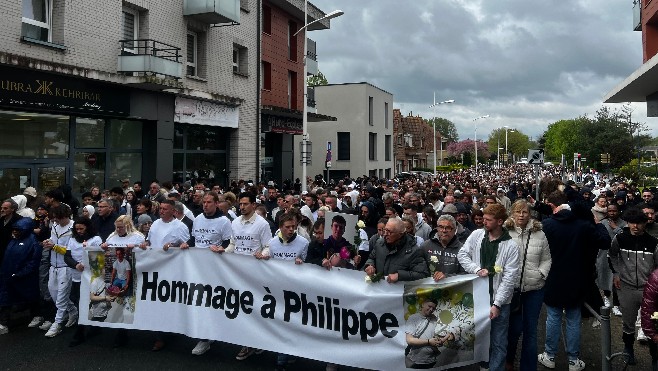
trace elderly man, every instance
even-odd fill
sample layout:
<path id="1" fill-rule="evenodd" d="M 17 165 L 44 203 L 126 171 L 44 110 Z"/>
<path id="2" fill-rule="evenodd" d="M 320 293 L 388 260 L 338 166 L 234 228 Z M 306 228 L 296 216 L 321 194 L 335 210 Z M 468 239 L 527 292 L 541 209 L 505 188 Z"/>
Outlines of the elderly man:
<path id="1" fill-rule="evenodd" d="M 438 220 L 436 228 L 437 232 L 433 237 L 422 244 L 420 248 L 425 251 L 430 270 L 434 280 L 438 281 L 448 276 L 458 274 L 465 273 L 458 260 L 458 253 L 463 244 L 456 238 L 457 222 L 451 215 L 441 215 Z"/>
<path id="2" fill-rule="evenodd" d="M 164 195 L 160 192 L 160 185 L 156 182 L 152 182 L 149 187 L 149 191 L 148 192 L 144 197 L 144 198 L 148 198 L 152 201 L 162 202 L 166 199 Z"/>
<path id="3" fill-rule="evenodd" d="M 108 238 L 111 233 L 115 231 L 115 226 L 114 224 L 119 215 L 115 210 L 113 200 L 109 199 L 101 199 L 98 203 L 98 211 L 91 217 L 92 224 L 100 237 L 104 241 Z"/>
<path id="4" fill-rule="evenodd" d="M 384 230 L 384 238 L 377 241 L 372 249 L 370 256 L 365 265 L 365 271 L 368 276 L 372 276 L 376 274 L 381 274 L 386 277 L 387 281 L 391 283 L 402 281 L 412 281 L 430 276 L 426 260 L 424 251 L 419 248 L 415 245 L 415 239 L 405 233 L 405 226 L 401 219 L 394 218 L 388 221 Z"/>
<path id="5" fill-rule="evenodd" d="M 483 210 L 484 228 L 473 231 L 458 254 L 459 261 L 467 273 L 475 274 L 488 280 L 489 285 L 490 317 L 491 321 L 489 355 L 489 362 L 481 362 L 481 368 L 496 370 L 504 370 L 506 357 L 510 306 L 514 288 L 519 276 L 519 248 L 503 225 L 507 217 L 507 213 L 504 207 L 498 203 L 487 207 Z"/>

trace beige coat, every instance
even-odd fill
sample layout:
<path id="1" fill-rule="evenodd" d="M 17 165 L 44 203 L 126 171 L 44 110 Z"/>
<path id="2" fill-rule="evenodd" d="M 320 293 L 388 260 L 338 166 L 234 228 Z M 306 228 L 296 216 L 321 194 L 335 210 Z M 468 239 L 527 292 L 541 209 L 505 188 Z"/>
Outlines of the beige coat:
<path id="1" fill-rule="evenodd" d="M 525 259 L 525 269 L 520 281 L 521 285 L 517 282 L 516 287 L 521 287 L 521 291 L 523 292 L 541 289 L 544 285 L 551 266 L 551 258 L 550 251 L 547 239 L 542 229 L 542 224 L 538 221 L 534 219 L 530 219 L 524 231 L 515 225 L 514 221 L 510 218 L 504 224 L 513 239 L 519 248 L 519 276 Z M 528 234 L 530 234 L 530 238 L 528 242 Z"/>

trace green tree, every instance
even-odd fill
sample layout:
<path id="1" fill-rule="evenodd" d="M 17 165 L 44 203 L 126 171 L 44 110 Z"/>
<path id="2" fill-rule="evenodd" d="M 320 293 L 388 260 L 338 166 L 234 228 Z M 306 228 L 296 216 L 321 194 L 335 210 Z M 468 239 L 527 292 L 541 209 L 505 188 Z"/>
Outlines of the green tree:
<path id="1" fill-rule="evenodd" d="M 321 71 L 317 71 L 319 72 L 315 75 L 312 75 L 307 78 L 307 83 L 309 87 L 324 85 L 328 85 L 328 81 Z"/>
<path id="2" fill-rule="evenodd" d="M 518 158 L 523 157 L 527 154 L 530 147 L 530 142 L 529 137 L 517 129 L 507 129 L 507 149 L 510 155 L 510 162 L 514 157 Z M 497 148 L 500 143 L 500 151 L 501 157 L 505 152 L 505 142 L 506 128 L 499 128 L 492 131 L 489 135 L 487 142 L 489 151 L 494 158 L 497 154 Z"/>
<path id="3" fill-rule="evenodd" d="M 581 140 L 580 129 L 584 122 L 588 120 L 586 117 L 580 117 L 576 119 L 561 120 L 549 125 L 543 136 L 544 140 L 545 157 L 552 158 L 560 158 L 563 153 L 568 158 L 570 154 L 580 151 L 580 144 Z"/>
<path id="4" fill-rule="evenodd" d="M 437 117 L 425 121 L 431 128 L 436 120 L 436 131 L 441 133 L 442 138 L 446 139 L 448 143 L 454 143 L 459 141 L 459 136 L 455 124 L 451 121 L 447 119 L 438 117 Z"/>

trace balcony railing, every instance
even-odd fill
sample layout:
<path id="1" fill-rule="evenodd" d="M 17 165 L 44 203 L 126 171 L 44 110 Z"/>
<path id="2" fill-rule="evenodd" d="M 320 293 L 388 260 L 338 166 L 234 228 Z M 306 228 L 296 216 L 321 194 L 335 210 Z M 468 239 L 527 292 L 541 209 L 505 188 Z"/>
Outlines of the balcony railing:
<path id="1" fill-rule="evenodd" d="M 142 73 L 146 75 L 162 75 L 172 77 L 177 79 L 182 77 L 182 64 L 181 60 L 182 56 L 180 48 L 150 39 L 140 39 L 136 40 L 120 40 L 120 49 L 121 53 L 118 58 L 118 72 L 125 73 Z"/>
<path id="2" fill-rule="evenodd" d="M 240 0 L 183 0 L 183 14 L 200 22 L 207 24 L 221 24 L 225 23 L 240 24 Z"/>

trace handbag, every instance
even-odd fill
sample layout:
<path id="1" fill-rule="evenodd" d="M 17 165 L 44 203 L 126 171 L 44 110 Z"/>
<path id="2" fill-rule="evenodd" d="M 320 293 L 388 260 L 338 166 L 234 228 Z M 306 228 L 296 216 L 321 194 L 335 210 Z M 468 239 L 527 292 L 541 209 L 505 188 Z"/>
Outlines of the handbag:
<path id="1" fill-rule="evenodd" d="M 522 311 L 521 293 L 521 287 L 517 288 L 514 288 L 512 299 L 510 305 L 510 312 L 515 313 Z M 528 236 L 525 248 L 524 258 L 522 266 L 522 269 L 520 277 L 520 287 L 523 283 L 523 277 L 526 263 L 527 259 L 527 255 L 530 237 L 531 232 L 528 230 Z"/>

